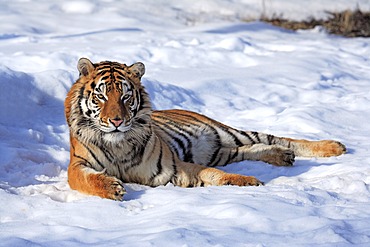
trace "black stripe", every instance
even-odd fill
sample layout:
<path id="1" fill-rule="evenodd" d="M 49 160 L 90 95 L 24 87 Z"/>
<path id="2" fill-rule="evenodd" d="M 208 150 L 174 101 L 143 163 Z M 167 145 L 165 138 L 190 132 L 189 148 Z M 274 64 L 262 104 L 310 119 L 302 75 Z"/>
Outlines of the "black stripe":
<path id="1" fill-rule="evenodd" d="M 113 162 L 114 158 L 114 157 L 110 152 L 108 149 L 101 145 L 100 145 L 95 141 L 94 140 L 93 144 L 102 151 L 102 152 L 107 160 L 111 163 Z"/>
<path id="2" fill-rule="evenodd" d="M 180 111 L 183 113 L 171 112 L 166 112 L 167 117 L 169 115 L 184 116 L 189 118 L 198 123 L 197 127 L 198 126 L 202 126 L 205 125 L 209 126 L 209 125 L 200 120 L 193 116 L 186 114 L 186 111 Z M 185 125 L 191 127 L 196 124 L 187 124 L 185 119 Z M 160 116 L 160 118 L 167 119 L 172 119 L 164 116 Z M 178 119 L 177 122 L 184 122 L 183 120 Z"/>
<path id="3" fill-rule="evenodd" d="M 102 148 L 103 152 L 105 155 L 107 159 L 108 160 L 112 163 L 114 161 L 115 157 L 108 149 L 104 148 L 103 149 Z"/>
<path id="4" fill-rule="evenodd" d="M 239 131 L 239 133 L 245 137 L 249 138 L 248 139 L 252 144 L 256 144 L 256 142 L 252 139 L 254 138 L 251 138 L 249 134 L 243 131 Z"/>
<path id="5" fill-rule="evenodd" d="M 223 165 L 224 166 L 230 163 L 233 159 L 237 157 L 239 150 L 239 148 L 236 148 L 236 152 L 235 150 L 234 154 L 231 155 L 231 154 L 233 150 L 234 149 L 231 149 L 227 160 L 226 161 Z"/>
<path id="6" fill-rule="evenodd" d="M 274 136 L 269 134 L 267 134 L 268 145 L 272 145 L 273 143 Z"/>
<path id="7" fill-rule="evenodd" d="M 178 146 L 182 151 L 182 153 L 184 157 L 181 158 L 184 159 L 185 155 L 186 152 L 184 143 L 178 138 L 176 137 L 174 137 L 171 135 L 173 139 L 177 144 Z M 174 148 L 177 150 L 177 149 L 175 146 Z M 178 151 L 177 153 L 179 153 Z"/>
<path id="8" fill-rule="evenodd" d="M 162 164 L 163 154 L 162 147 L 163 149 L 162 145 L 163 145 L 161 142 L 160 146 L 160 150 L 156 166 L 157 166 L 157 170 L 155 174 L 154 173 L 150 179 L 150 181 L 152 181 L 156 178 L 155 177 L 159 176 L 162 172 Z"/>
<path id="9" fill-rule="evenodd" d="M 170 118 L 159 116 L 155 118 L 158 118 L 164 120 L 164 122 L 158 121 L 153 121 L 155 124 L 157 126 L 163 130 L 165 130 L 160 126 L 165 126 L 165 127 L 173 132 L 178 133 L 176 134 L 181 135 L 188 140 L 189 143 L 190 141 L 188 137 L 187 137 L 182 133 L 180 132 L 184 132 L 189 136 L 190 136 L 194 137 L 193 133 L 183 128 L 185 124 L 184 124 L 180 126 L 178 123 L 179 122 L 174 121 Z M 168 135 L 173 136 L 172 134 L 171 134 L 167 131 L 165 131 Z M 192 127 L 191 125 L 190 127 Z"/>
<path id="10" fill-rule="evenodd" d="M 92 151 L 88 146 L 83 143 L 82 143 L 83 145 L 87 150 L 93 158 L 102 169 L 106 168 L 105 167 L 101 162 Z"/>
<path id="11" fill-rule="evenodd" d="M 224 166 L 229 163 L 232 157 L 231 152 L 231 150 L 228 155 L 228 159 L 227 157 L 226 162 L 224 162 L 223 166 Z"/>
<path id="12" fill-rule="evenodd" d="M 98 77 L 100 75 L 102 75 L 109 72 L 108 70 L 101 70 L 97 73 Z M 109 67 L 108 66 L 108 68 L 109 68 Z"/>
<path id="13" fill-rule="evenodd" d="M 188 162 L 193 162 L 193 155 L 191 151 L 192 149 L 192 143 L 189 137 L 182 133 L 180 132 L 183 131 L 191 135 L 190 133 L 189 133 L 173 122 L 173 123 L 167 122 L 169 123 L 162 123 L 162 126 L 164 126 L 169 130 L 175 133 L 173 136 L 172 132 L 165 131 L 167 134 L 171 136 L 173 140 L 177 143 L 180 148 L 182 149 L 184 157 L 183 156 L 183 161 Z M 179 138 L 175 136 L 174 135 L 176 135 L 180 136 L 185 139 L 185 142 L 183 141 Z"/>
<path id="14" fill-rule="evenodd" d="M 186 122 L 179 120 L 173 120 L 173 118 L 165 116 L 157 116 L 155 117 L 166 121 L 166 123 L 169 123 L 175 126 L 179 129 L 184 130 L 184 132 L 188 133 L 190 136 L 194 136 L 193 133 L 188 130 L 185 130 L 184 127 L 188 127 L 189 128 L 193 131 L 194 130 L 194 126 L 199 127 L 203 126 L 202 125 L 190 124 L 189 123 L 185 121 Z M 177 123 L 181 123 L 181 127 L 179 124 Z M 204 124 L 202 121 L 201 123 L 204 125 Z"/>
<path id="15" fill-rule="evenodd" d="M 79 119 L 77 123 L 77 127 L 81 128 L 86 127 L 91 128 L 92 124 L 92 121 L 90 119 L 84 118 L 83 119 Z"/>
<path id="16" fill-rule="evenodd" d="M 110 63 L 101 63 L 97 69 L 97 70 L 101 70 L 110 69 L 111 65 Z"/>
<path id="17" fill-rule="evenodd" d="M 175 155 L 172 151 L 173 150 L 170 150 L 171 154 L 172 167 L 173 171 L 172 176 L 169 176 L 169 178 L 167 182 L 163 183 L 165 185 L 171 182 L 174 184 L 175 184 L 174 181 L 177 180 L 177 169 Z"/>
<path id="18" fill-rule="evenodd" d="M 168 181 L 163 184 L 166 185 L 166 184 L 171 182 L 173 180 L 177 173 L 176 161 L 175 160 L 175 155 L 171 149 L 170 151 L 171 155 L 172 165 L 173 171 L 172 176 L 169 177 Z"/>
<path id="19" fill-rule="evenodd" d="M 120 177 L 118 178 L 122 180 L 123 180 L 123 173 L 121 168 L 121 164 L 118 164 L 114 165 L 118 168 L 118 172 Z"/>
<path id="20" fill-rule="evenodd" d="M 157 145 L 158 139 L 160 138 L 155 138 L 155 135 L 154 138 L 154 143 L 152 143 L 151 148 L 149 151 L 147 148 L 145 148 L 147 153 L 153 153 L 153 151 Z M 144 137 L 143 140 L 145 143 L 149 143 L 151 141 L 153 134 L 153 133 L 152 131 L 149 137 Z"/>
<path id="21" fill-rule="evenodd" d="M 218 159 L 213 163 L 210 163 L 210 166 L 213 167 L 218 166 L 219 162 L 220 163 L 222 156 L 223 155 L 219 155 Z"/>
<path id="22" fill-rule="evenodd" d="M 231 133 L 229 129 L 228 128 L 221 125 L 220 127 L 219 125 L 220 129 L 221 129 L 227 133 L 227 134 L 233 138 L 234 142 L 238 147 L 239 145 L 239 147 L 244 145 L 235 134 Z"/>
<path id="23" fill-rule="evenodd" d="M 135 119 L 136 123 L 140 124 L 141 125 L 146 125 L 148 123 L 144 118 L 138 117 L 140 118 Z"/>
<path id="24" fill-rule="evenodd" d="M 122 162 L 126 163 L 130 163 L 131 165 L 124 168 L 124 172 L 127 172 L 128 170 L 141 164 L 143 156 L 144 153 L 149 142 L 149 140 L 153 134 L 152 132 L 149 132 L 148 135 L 144 136 L 142 140 L 148 140 L 148 141 L 132 143 L 133 149 L 127 154 L 127 158 Z"/>
<path id="25" fill-rule="evenodd" d="M 162 128 L 163 127 L 157 124 L 158 123 L 153 122 L 154 126 L 155 126 L 165 133 L 166 134 L 172 137 L 172 136 L 166 129 Z M 171 143 L 168 143 L 166 142 L 174 152 L 176 152 L 177 157 L 179 157 L 179 150 L 177 150 L 175 146 Z M 174 159 L 174 157 L 172 158 Z M 174 162 L 174 160 L 172 161 Z"/>
<path id="26" fill-rule="evenodd" d="M 177 169 L 175 156 L 172 150 L 170 150 L 171 154 L 172 161 L 173 171 L 174 169 L 174 174 L 178 173 L 177 172 Z"/>
<path id="27" fill-rule="evenodd" d="M 140 146 L 131 151 L 133 152 L 129 157 L 124 160 L 124 163 L 130 163 L 130 166 L 125 167 L 124 171 L 126 172 L 130 169 L 140 165 L 142 161 L 143 155 L 145 148 L 145 147 L 140 145 Z"/>
<path id="28" fill-rule="evenodd" d="M 174 112 L 170 112 L 170 114 L 185 116 L 201 124 L 200 125 L 200 126 L 204 126 L 205 125 L 211 129 L 212 129 L 215 135 L 219 136 L 219 135 L 216 129 L 217 128 L 218 128 L 225 132 L 230 136 L 233 138 L 234 142 L 237 146 L 242 146 L 244 145 L 235 134 L 231 133 L 230 130 L 232 128 L 227 128 L 227 127 L 221 124 L 219 124 L 216 128 L 211 125 L 202 121 L 195 117 L 186 113 L 186 111 L 184 111 L 180 113 Z M 204 116 L 201 116 L 211 121 L 212 122 L 218 123 L 214 120 Z M 187 125 L 190 126 L 191 128 L 191 125 Z"/>
<path id="29" fill-rule="evenodd" d="M 92 112 L 89 108 L 88 111 L 86 113 L 87 116 L 90 117 L 91 117 Z"/>
<path id="30" fill-rule="evenodd" d="M 193 162 L 193 155 L 191 152 L 192 148 L 192 144 L 191 139 L 184 134 L 182 133 L 186 133 L 189 136 L 194 138 L 198 138 L 194 135 L 194 133 L 184 128 L 182 127 L 185 126 L 190 127 L 191 129 L 191 131 L 194 131 L 194 125 L 185 124 L 179 125 L 178 122 L 174 121 L 170 118 L 160 116 L 158 117 L 166 121 L 166 123 L 162 123 L 160 124 L 164 125 L 169 128 L 174 132 L 183 137 L 187 140 L 188 144 L 187 151 L 185 154 L 184 161 L 189 162 Z M 170 125 L 176 128 L 178 130 L 174 130 L 176 129 L 170 127 Z M 215 132 L 214 135 L 217 135 L 217 132 Z M 174 135 L 169 134 L 172 136 Z"/>
<path id="31" fill-rule="evenodd" d="M 182 137 L 186 140 L 187 146 L 185 149 L 185 145 L 182 146 L 184 151 L 184 156 L 183 161 L 193 163 L 192 144 L 191 139 L 183 133 L 181 132 L 184 132 L 190 136 L 193 136 L 193 133 L 189 132 L 180 126 L 175 122 L 171 121 L 168 122 L 164 124 L 164 125 L 171 130 L 177 134 L 175 135 L 178 135 Z M 183 143 L 180 139 L 171 135 L 178 143 L 179 140 L 182 144 Z"/>
<path id="32" fill-rule="evenodd" d="M 256 138 L 258 143 L 261 143 L 261 141 L 259 137 L 259 133 L 257 132 L 251 132 L 254 137 Z"/>
<path id="33" fill-rule="evenodd" d="M 132 100 L 131 104 L 137 103 L 135 101 L 139 102 L 137 104 L 137 105 L 136 109 L 133 109 L 133 115 L 136 116 L 139 111 L 144 108 L 143 103 L 144 100 L 141 98 L 143 98 L 138 90 L 133 90 L 133 102 Z M 130 107 L 131 109 L 131 106 Z"/>
<path id="34" fill-rule="evenodd" d="M 124 79 L 125 79 L 125 75 L 118 69 L 116 68 L 115 72 L 121 77 Z"/>
<path id="35" fill-rule="evenodd" d="M 115 68 L 111 66 L 110 69 L 110 75 L 112 82 L 115 82 L 114 72 L 117 70 L 113 69 Z"/>
<path id="36" fill-rule="evenodd" d="M 85 165 L 87 165 L 91 168 L 93 168 L 93 166 L 89 161 L 82 157 L 77 155 L 74 153 L 73 152 L 73 156 L 84 161 L 85 162 L 87 163 L 83 165 L 87 166 Z"/>
<path id="37" fill-rule="evenodd" d="M 190 115 L 186 114 L 186 112 L 176 113 L 178 112 L 169 112 L 168 116 L 169 115 L 175 115 L 185 116 L 200 124 L 198 126 L 202 126 L 206 125 L 213 133 L 215 137 L 216 146 L 218 147 L 213 153 L 208 163 L 203 165 L 213 166 L 217 166 L 220 161 L 221 157 L 217 158 L 219 156 L 219 152 L 221 148 L 221 143 L 220 136 L 216 129 L 213 126 L 203 122 L 196 118 Z M 235 135 L 231 133 L 227 129 L 227 133 L 231 136 L 234 137 L 234 141 L 237 145 L 242 146 L 244 145 Z M 163 119 L 170 123 L 174 121 L 167 117 L 163 116 L 158 116 L 158 118 Z M 195 124 L 183 124 L 190 127 L 192 127 L 196 126 Z M 187 131 L 183 129 L 184 131 L 190 135 L 193 135 Z M 253 142 L 252 138 L 251 141 Z M 175 124 L 176 126 L 176 121 Z"/>
<path id="38" fill-rule="evenodd" d="M 138 112 L 143 109 L 145 108 L 149 108 L 150 107 L 146 107 L 145 104 L 149 102 L 146 101 L 148 101 L 146 97 L 149 97 L 147 93 L 145 91 L 143 87 L 138 90 L 138 94 L 137 97 L 136 97 L 139 102 L 137 110 Z"/>
<path id="39" fill-rule="evenodd" d="M 160 173 L 161 175 L 162 169 L 162 163 L 163 153 L 162 148 L 163 150 L 162 145 L 163 145 L 161 141 L 161 145 L 160 147 L 161 149 L 159 151 L 159 155 L 157 163 L 157 177 Z"/>
<path id="40" fill-rule="evenodd" d="M 84 114 L 83 113 L 82 107 L 81 106 L 82 100 L 84 97 L 83 98 L 85 86 L 84 84 L 80 89 L 79 91 L 78 100 L 78 104 L 80 112 L 80 115 Z"/>
<path id="41" fill-rule="evenodd" d="M 110 76 L 108 75 L 101 77 L 102 82 L 103 81 L 107 80 Z"/>
<path id="42" fill-rule="evenodd" d="M 125 80 L 125 78 L 123 76 L 119 75 L 115 77 L 117 78 L 117 79 L 121 81 Z"/>

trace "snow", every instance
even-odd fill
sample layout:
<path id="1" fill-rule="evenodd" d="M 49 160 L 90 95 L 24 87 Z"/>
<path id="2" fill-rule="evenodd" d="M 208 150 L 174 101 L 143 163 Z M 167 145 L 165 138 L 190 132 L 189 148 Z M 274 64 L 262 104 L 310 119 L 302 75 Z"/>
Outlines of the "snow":
<path id="1" fill-rule="evenodd" d="M 303 19 L 311 16 L 326 17 L 325 10 L 333 11 L 360 6 L 364 11 L 370 8 L 369 1 L 322 1 L 266 0 L 264 11 L 262 1 L 210 0 L 164 1 L 120 1 L 116 0 L 72 1 L 13 0 L 0 2 L 0 82 L 1 86 L 0 111 L 0 246 L 352 246 L 368 246 L 370 242 L 370 159 L 369 155 L 370 111 L 370 40 L 362 38 L 349 39 L 326 34 L 322 29 L 292 32 L 258 22 L 246 23 L 242 20 L 265 14 L 280 14 L 289 19 Z M 93 61 L 112 60 L 130 64 L 141 60 L 147 67 L 143 81 L 157 109 L 180 108 L 196 111 L 238 128 L 258 131 L 295 138 L 340 140 L 348 147 L 348 153 L 339 157 L 323 158 L 298 158 L 294 167 L 275 167 L 259 162 L 246 161 L 220 168 L 226 171 L 255 176 L 267 184 L 263 187 L 213 187 L 184 189 L 168 185 L 154 188 L 133 184 L 126 184 L 127 195 L 122 203 L 79 194 L 68 187 L 66 170 L 69 160 L 69 137 L 64 115 L 63 102 L 66 94 L 78 75 L 76 65 L 79 57 L 88 57 Z"/>

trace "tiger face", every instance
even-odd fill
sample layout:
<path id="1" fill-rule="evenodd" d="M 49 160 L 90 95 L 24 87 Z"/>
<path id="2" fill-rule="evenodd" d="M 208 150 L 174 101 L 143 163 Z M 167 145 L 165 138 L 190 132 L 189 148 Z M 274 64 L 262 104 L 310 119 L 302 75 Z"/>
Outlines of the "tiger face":
<path id="1" fill-rule="evenodd" d="M 90 90 L 86 98 L 82 98 L 81 105 L 84 116 L 91 119 L 92 122 L 102 131 L 107 133 L 116 132 L 125 132 L 129 130 L 131 126 L 133 118 L 136 112 L 139 99 L 133 96 L 134 89 L 133 85 L 128 82 L 125 78 L 115 78 L 110 76 L 107 78 L 99 77 L 92 83 L 95 87 Z"/>
<path id="2" fill-rule="evenodd" d="M 88 135 L 98 136 L 108 142 L 117 142 L 123 139 L 132 130 L 134 125 L 145 123 L 143 119 L 147 118 L 151 109 L 150 103 L 147 95 L 140 81 L 141 77 L 145 72 L 145 66 L 141 63 L 136 63 L 130 66 L 114 62 L 102 62 L 95 65 L 85 58 L 80 58 L 78 65 L 78 69 L 80 73 L 80 77 L 76 84 L 76 90 L 70 90 L 77 94 L 72 96 L 75 102 L 75 107 L 73 112 L 76 120 L 71 122 L 78 135 L 85 135 L 82 133 L 89 133 Z"/>

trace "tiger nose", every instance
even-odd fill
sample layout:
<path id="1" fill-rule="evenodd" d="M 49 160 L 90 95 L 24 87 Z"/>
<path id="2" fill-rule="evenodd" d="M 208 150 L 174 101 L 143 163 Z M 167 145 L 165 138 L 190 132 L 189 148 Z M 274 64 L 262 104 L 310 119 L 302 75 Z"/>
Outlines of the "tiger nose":
<path id="1" fill-rule="evenodd" d="M 118 127 L 122 124 L 123 120 L 121 119 L 115 118 L 117 119 L 110 119 L 111 123 L 116 127 Z"/>

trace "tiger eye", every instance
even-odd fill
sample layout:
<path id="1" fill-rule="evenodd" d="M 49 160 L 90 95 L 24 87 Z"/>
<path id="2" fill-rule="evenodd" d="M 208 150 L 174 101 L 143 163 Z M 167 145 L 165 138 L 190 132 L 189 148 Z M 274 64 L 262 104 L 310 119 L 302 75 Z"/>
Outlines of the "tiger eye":
<path id="1" fill-rule="evenodd" d="M 96 94 L 96 97 L 101 100 L 106 101 L 105 97 L 101 94 Z"/>
<path id="2" fill-rule="evenodd" d="M 123 100 L 126 100 L 130 98 L 130 95 L 129 94 L 125 94 L 123 98 Z"/>

